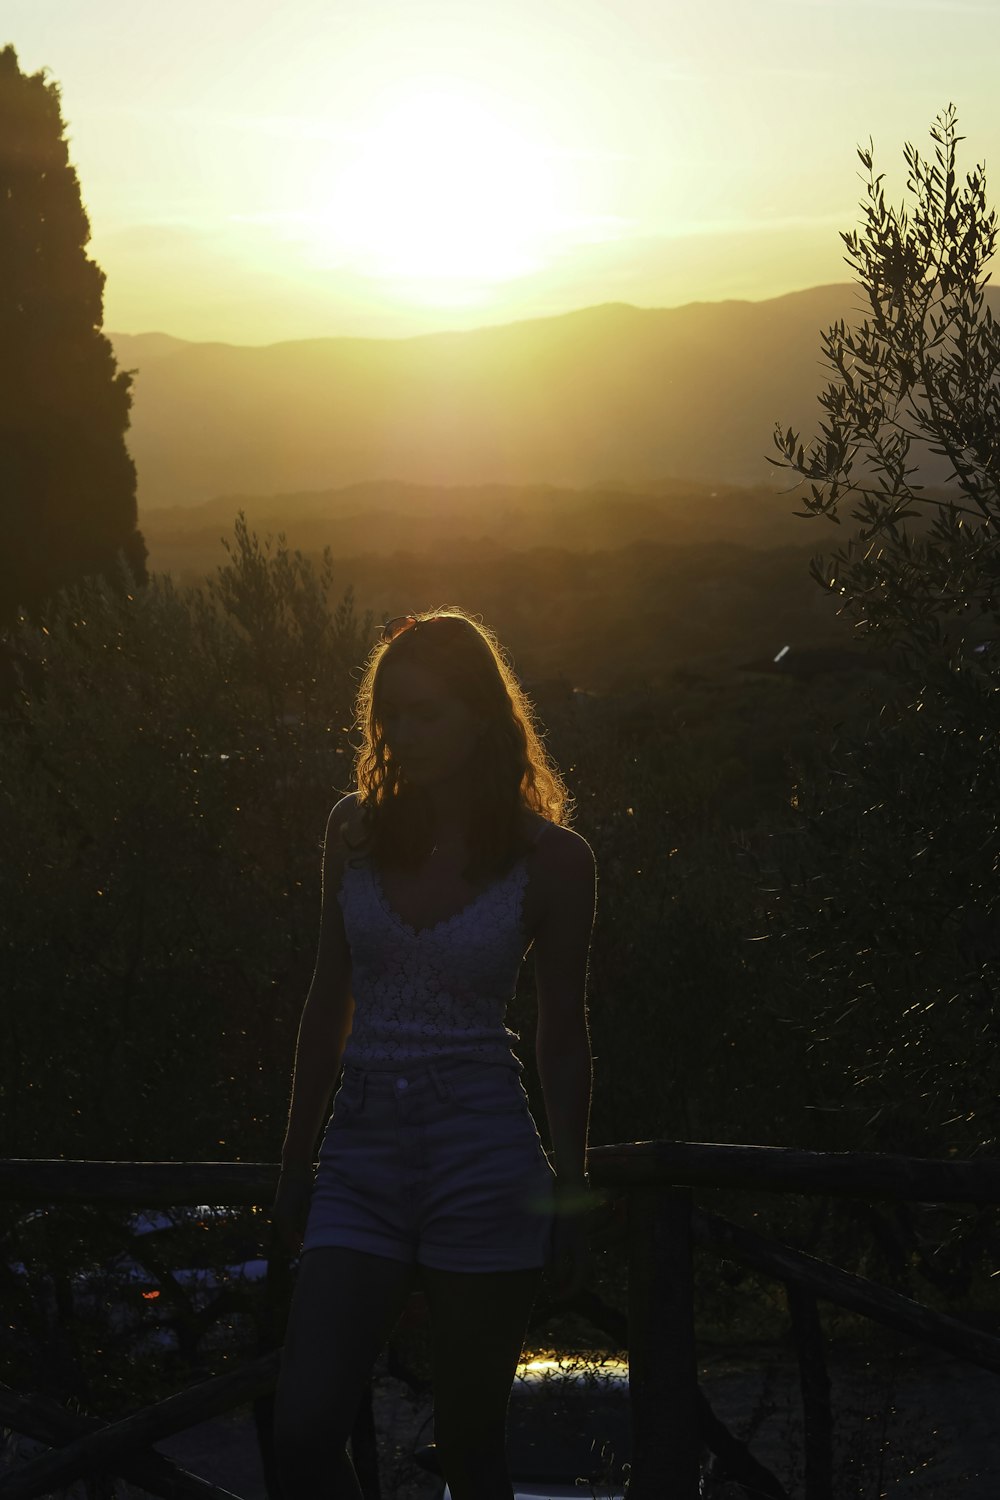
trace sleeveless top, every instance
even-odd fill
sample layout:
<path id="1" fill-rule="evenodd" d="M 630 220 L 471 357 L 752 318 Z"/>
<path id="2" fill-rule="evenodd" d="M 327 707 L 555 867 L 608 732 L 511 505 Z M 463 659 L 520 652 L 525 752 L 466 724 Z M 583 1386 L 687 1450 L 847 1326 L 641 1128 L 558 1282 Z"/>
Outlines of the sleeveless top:
<path id="1" fill-rule="evenodd" d="M 372 859 L 363 857 L 345 865 L 338 897 L 352 960 L 353 1025 L 343 1052 L 343 1062 L 374 1069 L 394 1069 L 447 1056 L 503 1063 L 523 1073 L 523 1066 L 511 1047 L 520 1035 L 505 1026 L 506 1008 L 514 993 L 520 967 L 530 941 L 524 929 L 523 905 L 528 876 L 527 854 L 460 910 L 427 928 L 415 929 L 403 921 L 387 902 Z"/>

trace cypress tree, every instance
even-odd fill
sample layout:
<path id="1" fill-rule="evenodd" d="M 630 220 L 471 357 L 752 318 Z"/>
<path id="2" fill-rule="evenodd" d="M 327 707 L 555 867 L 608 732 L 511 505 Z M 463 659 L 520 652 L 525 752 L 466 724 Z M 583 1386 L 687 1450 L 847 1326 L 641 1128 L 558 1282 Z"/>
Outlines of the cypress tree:
<path id="1" fill-rule="evenodd" d="M 41 73 L 22 74 L 13 46 L 0 48 L 0 624 L 11 622 L 19 605 L 32 612 L 55 590 L 88 574 L 116 575 L 121 553 L 137 582 L 145 582 L 146 547 L 137 526 L 136 471 L 125 442 L 131 403 L 131 374 L 118 370 L 112 346 L 102 331 L 104 272 L 85 252 L 91 231 L 75 169 L 70 163 L 58 86 Z"/>

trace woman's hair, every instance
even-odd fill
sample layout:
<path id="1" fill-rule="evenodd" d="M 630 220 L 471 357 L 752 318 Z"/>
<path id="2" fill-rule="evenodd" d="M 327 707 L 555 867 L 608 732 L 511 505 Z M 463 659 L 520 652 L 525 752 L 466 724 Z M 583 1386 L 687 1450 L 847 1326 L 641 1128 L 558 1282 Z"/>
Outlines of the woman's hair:
<path id="1" fill-rule="evenodd" d="M 355 726 L 361 737 L 355 759 L 355 778 L 365 822 L 365 841 L 377 862 L 414 864 L 430 850 L 429 803 L 425 793 L 405 781 L 388 748 L 380 713 L 382 674 L 388 665 L 413 663 L 435 674 L 485 727 L 472 753 L 476 760 L 470 832 L 470 873 L 503 869 L 528 847 L 521 814 L 527 808 L 558 824 L 568 821 L 571 800 L 560 773 L 546 752 L 534 722 L 531 707 L 493 633 L 458 608 L 416 614 L 391 640 L 377 642 L 368 659 L 357 696 Z"/>

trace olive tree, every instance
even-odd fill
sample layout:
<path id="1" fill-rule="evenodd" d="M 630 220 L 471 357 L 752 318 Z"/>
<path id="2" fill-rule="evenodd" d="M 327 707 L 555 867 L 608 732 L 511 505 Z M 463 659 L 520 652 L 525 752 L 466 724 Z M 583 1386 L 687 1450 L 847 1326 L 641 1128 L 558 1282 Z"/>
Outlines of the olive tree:
<path id="1" fill-rule="evenodd" d="M 872 145 L 857 152 L 868 175 L 862 228 L 841 235 L 861 292 L 864 317 L 858 327 L 838 321 L 823 336 L 823 356 L 834 376 L 819 399 L 826 414 L 818 435 L 805 447 L 794 431 L 776 428 L 777 463 L 810 482 L 805 514 L 841 521 L 838 510 L 849 500 L 860 529 L 829 567 L 815 558 L 811 570 L 818 583 L 844 596 L 844 608 L 870 632 L 898 642 L 903 662 L 947 664 L 957 673 L 961 646 L 972 624 L 977 638 L 997 625 L 1000 495 L 1000 329 L 986 297 L 997 233 L 997 213 L 987 207 L 984 166 L 978 164 L 960 183 L 957 165 L 958 136 L 955 109 L 950 105 L 932 124 L 933 160 L 925 160 L 910 143 L 903 148 L 912 207 L 891 208 L 885 200 L 884 173 L 876 173 Z M 919 535 L 908 534 L 904 522 L 917 517 Z"/>
<path id="2" fill-rule="evenodd" d="M 802 771 L 794 797 L 797 825 L 762 866 L 768 891 L 767 932 L 786 956 L 773 1005 L 813 1033 L 817 1104 L 837 1120 L 839 1143 L 917 1150 L 975 1150 L 1000 1135 L 993 1039 L 998 956 L 997 911 L 1000 690 L 997 650 L 1000 496 L 1000 329 L 991 311 L 987 286 L 998 226 L 981 164 L 960 178 L 956 111 L 950 105 L 931 126 L 932 158 L 905 146 L 907 201 L 890 208 L 871 145 L 858 151 L 868 179 L 860 229 L 842 235 L 862 300 L 856 326 L 836 322 L 822 338 L 831 378 L 823 394 L 818 435 L 804 443 L 793 430 L 776 429 L 777 463 L 809 485 L 803 516 L 850 514 L 857 527 L 832 560 L 814 558 L 810 570 L 865 640 L 891 646 L 897 678 L 881 704 L 873 695 L 867 726 L 835 736 L 821 770 Z"/>

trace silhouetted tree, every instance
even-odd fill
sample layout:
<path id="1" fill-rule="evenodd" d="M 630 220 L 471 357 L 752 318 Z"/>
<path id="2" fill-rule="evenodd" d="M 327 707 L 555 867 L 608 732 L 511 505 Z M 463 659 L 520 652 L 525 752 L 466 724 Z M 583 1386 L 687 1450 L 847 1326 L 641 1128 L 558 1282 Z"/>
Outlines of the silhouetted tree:
<path id="1" fill-rule="evenodd" d="M 872 147 L 857 150 L 868 177 L 863 230 L 841 234 L 861 290 L 864 320 L 857 328 L 838 321 L 823 337 L 824 361 L 835 376 L 819 399 L 827 417 L 807 449 L 792 430 L 775 429 L 778 462 L 811 482 L 806 512 L 839 521 L 838 506 L 850 499 L 860 530 L 829 564 L 814 560 L 812 576 L 830 591 L 844 596 L 844 607 L 866 630 L 897 642 L 903 660 L 929 672 L 950 695 L 966 631 L 974 628 L 973 644 L 996 633 L 1000 612 L 997 529 L 1000 524 L 1000 328 L 984 298 L 997 238 L 997 214 L 987 207 L 984 166 L 978 164 L 961 185 L 957 169 L 957 116 L 950 105 L 931 126 L 935 161 L 926 161 L 910 143 L 903 149 L 912 208 L 886 206 L 882 174 L 875 174 Z M 944 492 L 928 492 L 926 478 L 944 463 Z M 907 534 L 905 520 L 930 521 L 918 539 Z"/>
<path id="2" fill-rule="evenodd" d="M 22 74 L 13 46 L 0 49 L 0 624 L 11 622 L 18 606 L 34 611 L 51 592 L 84 576 L 116 573 L 120 553 L 136 581 L 144 581 L 146 548 L 137 527 L 136 473 L 124 439 L 129 420 L 131 375 L 118 369 L 111 345 L 102 331 L 104 273 L 86 253 L 90 230 L 75 170 L 69 160 L 58 87 L 41 73 Z"/>
<path id="3" fill-rule="evenodd" d="M 905 146 L 910 209 L 888 207 L 871 148 L 858 150 L 868 176 L 862 231 L 842 235 L 862 293 L 864 319 L 853 329 L 837 322 L 823 337 L 824 356 L 834 376 L 820 400 L 826 415 L 808 448 L 792 430 L 775 432 L 782 464 L 811 483 L 806 513 L 832 516 L 848 500 L 861 527 L 832 561 L 813 559 L 812 574 L 854 616 L 861 639 L 892 642 L 903 695 L 896 704 L 876 704 L 866 731 L 838 735 L 819 774 L 803 770 L 795 799 L 799 823 L 771 892 L 772 933 L 787 956 L 788 993 L 775 1000 L 782 1008 L 810 997 L 805 1017 L 831 1066 L 824 1108 L 843 1108 L 841 1144 L 849 1127 L 894 1149 L 995 1149 L 1000 1133 L 994 1028 L 1000 968 L 1000 761 L 1000 652 L 996 648 L 1000 611 L 1000 332 L 983 295 L 997 238 L 997 214 L 987 207 L 983 166 L 958 179 L 956 112 L 950 105 L 933 124 L 934 161 Z M 926 477 L 944 462 L 943 491 L 930 492 Z M 845 1106 L 840 1077 L 854 1076 L 855 1099 Z"/>

